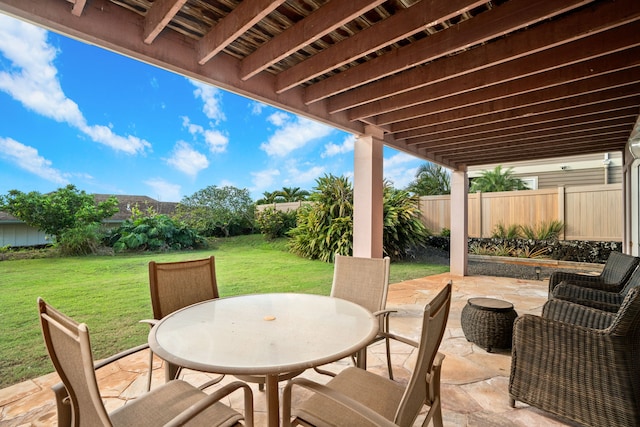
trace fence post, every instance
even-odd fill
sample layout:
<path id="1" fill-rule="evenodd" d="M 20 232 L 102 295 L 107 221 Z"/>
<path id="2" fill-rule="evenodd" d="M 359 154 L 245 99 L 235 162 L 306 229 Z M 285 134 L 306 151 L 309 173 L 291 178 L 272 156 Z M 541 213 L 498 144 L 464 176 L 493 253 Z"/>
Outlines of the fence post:
<path id="1" fill-rule="evenodd" d="M 478 207 L 479 227 L 479 237 L 482 238 L 484 237 L 483 232 L 483 208 L 482 195 L 482 191 L 477 191 L 478 197 Z"/>
<path id="2" fill-rule="evenodd" d="M 559 221 L 562 221 L 563 227 L 558 240 L 565 240 L 566 221 L 565 214 L 565 186 L 558 186 L 558 208 L 557 217 Z"/>

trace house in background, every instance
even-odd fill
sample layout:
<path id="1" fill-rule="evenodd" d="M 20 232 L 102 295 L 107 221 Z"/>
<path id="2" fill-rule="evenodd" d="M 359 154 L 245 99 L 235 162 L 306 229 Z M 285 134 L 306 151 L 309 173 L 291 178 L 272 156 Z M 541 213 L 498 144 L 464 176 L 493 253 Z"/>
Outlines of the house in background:
<path id="1" fill-rule="evenodd" d="M 504 170 L 511 168 L 514 176 L 523 180 L 532 190 L 559 187 L 612 184 L 620 184 L 622 180 L 622 152 L 611 152 L 609 153 L 578 155 L 567 157 L 516 162 L 501 165 Z M 484 171 L 491 170 L 500 164 L 491 164 L 480 166 L 469 166 L 468 171 L 469 180 L 479 176 Z"/>
<path id="2" fill-rule="evenodd" d="M 8 213 L 0 211 L 0 247 L 29 247 L 46 245 L 51 243 L 50 238 L 42 231 L 28 225 Z M 150 207 L 158 214 L 163 214 L 170 215 L 174 213 L 177 203 L 173 202 L 161 202 L 146 196 L 114 195 L 118 200 L 118 212 L 104 221 L 105 225 L 112 227 L 117 227 L 126 220 L 131 218 L 132 208 L 136 207 L 145 213 Z M 94 197 L 97 203 L 104 201 L 111 195 L 101 194 L 95 194 Z"/>

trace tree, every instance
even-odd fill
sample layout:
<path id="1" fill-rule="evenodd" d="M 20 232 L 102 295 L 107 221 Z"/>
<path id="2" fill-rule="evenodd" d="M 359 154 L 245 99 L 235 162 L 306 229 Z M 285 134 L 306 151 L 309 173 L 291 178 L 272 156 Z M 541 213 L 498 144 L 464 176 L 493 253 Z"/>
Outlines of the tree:
<path id="1" fill-rule="evenodd" d="M 277 203 L 279 200 L 280 196 L 278 191 L 275 191 L 271 192 L 265 191 L 262 198 L 257 200 L 256 203 L 257 205 L 270 204 Z"/>
<path id="2" fill-rule="evenodd" d="M 298 187 L 284 187 L 279 191 L 277 193 L 279 199 L 278 202 L 291 202 L 302 201 L 306 200 L 310 193 L 306 190 L 302 190 Z"/>
<path id="3" fill-rule="evenodd" d="M 431 163 L 423 163 L 418 169 L 415 176 L 415 180 L 407 186 L 407 190 L 419 196 L 435 195 L 450 194 L 450 176 L 446 169 L 438 165 Z"/>
<path id="4" fill-rule="evenodd" d="M 524 181 L 519 178 L 513 176 L 512 167 L 502 171 L 502 166 L 498 165 L 494 170 L 485 171 L 478 177 L 473 179 L 471 183 L 470 192 L 496 192 L 503 191 L 524 190 L 528 189 Z"/>
<path id="5" fill-rule="evenodd" d="M 0 210 L 7 212 L 33 227 L 41 230 L 55 239 L 59 239 L 65 232 L 95 224 L 100 224 L 103 220 L 112 216 L 118 211 L 118 200 L 113 196 L 102 202 L 96 204 L 93 196 L 77 189 L 74 185 L 69 185 L 54 192 L 46 194 L 35 192 L 24 193 L 17 190 L 10 190 L 7 195 L 0 197 Z"/>
<path id="6" fill-rule="evenodd" d="M 297 224 L 289 233 L 291 237 L 289 247 L 292 252 L 310 259 L 319 259 L 330 263 L 335 253 L 351 256 L 353 237 L 353 188 L 347 178 L 325 175 L 317 180 L 317 186 L 309 197 L 310 203 L 298 209 Z M 389 183 L 385 182 L 383 202 L 383 234 L 384 254 L 396 259 L 403 258 L 409 250 L 425 242 L 428 232 L 421 220 L 417 195 L 412 196 L 407 191 L 394 189 Z"/>
<path id="7" fill-rule="evenodd" d="M 241 189 L 231 186 L 218 187 L 210 186 L 187 197 L 183 198 L 176 208 L 176 217 L 186 223 L 189 227 L 193 228 L 200 234 L 206 236 L 221 236 L 225 237 L 253 232 L 255 207 L 247 189 Z"/>

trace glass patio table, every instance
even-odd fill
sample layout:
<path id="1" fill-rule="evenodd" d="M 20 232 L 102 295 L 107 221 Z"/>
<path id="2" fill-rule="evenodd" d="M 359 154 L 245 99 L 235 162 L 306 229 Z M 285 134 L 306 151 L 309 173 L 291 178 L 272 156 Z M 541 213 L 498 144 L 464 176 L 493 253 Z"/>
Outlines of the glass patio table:
<path id="1" fill-rule="evenodd" d="M 214 373 L 237 375 L 265 375 L 268 425 L 274 427 L 279 425 L 278 375 L 303 370 L 335 361 L 361 351 L 366 351 L 366 346 L 378 333 L 378 321 L 372 313 L 359 305 L 342 299 L 310 294 L 273 293 L 269 294 L 255 294 L 216 299 L 196 304 L 177 311 L 165 317 L 152 328 L 149 335 L 149 345 L 157 355 L 167 361 L 188 368 Z"/>

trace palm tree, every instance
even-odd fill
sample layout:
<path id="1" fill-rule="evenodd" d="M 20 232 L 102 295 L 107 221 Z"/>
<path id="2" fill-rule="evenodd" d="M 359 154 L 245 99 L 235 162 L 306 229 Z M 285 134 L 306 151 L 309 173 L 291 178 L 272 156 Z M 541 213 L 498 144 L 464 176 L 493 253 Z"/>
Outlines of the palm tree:
<path id="1" fill-rule="evenodd" d="M 407 186 L 407 190 L 419 196 L 433 195 L 450 194 L 450 176 L 446 169 L 438 165 L 431 163 L 423 163 L 418 169 L 415 176 L 415 180 Z"/>
<path id="2" fill-rule="evenodd" d="M 275 191 L 271 192 L 265 191 L 263 194 L 263 198 L 260 199 L 256 201 L 256 204 L 260 205 L 265 204 L 269 204 L 276 203 L 283 200 L 280 199 L 280 195 L 278 191 Z"/>
<path id="3" fill-rule="evenodd" d="M 524 190 L 528 189 L 524 181 L 517 177 L 513 176 L 512 167 L 502 171 L 502 166 L 498 165 L 494 170 L 486 171 L 482 172 L 481 176 L 473 179 L 471 183 L 470 192 L 496 192 L 503 191 Z"/>
<path id="4" fill-rule="evenodd" d="M 280 202 L 291 202 L 302 201 L 306 200 L 310 193 L 306 190 L 302 190 L 298 187 L 283 187 L 282 190 L 276 192 L 279 197 L 277 201 Z"/>

